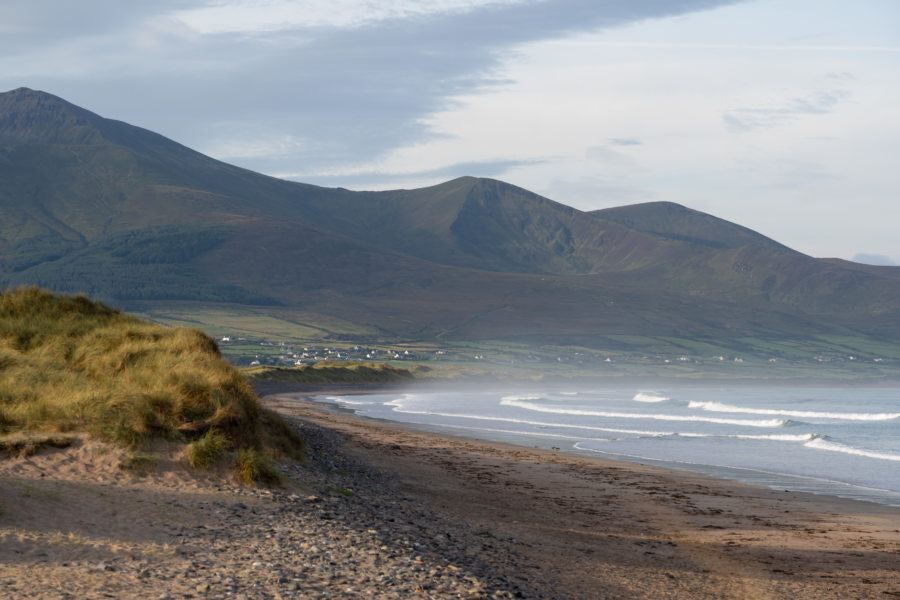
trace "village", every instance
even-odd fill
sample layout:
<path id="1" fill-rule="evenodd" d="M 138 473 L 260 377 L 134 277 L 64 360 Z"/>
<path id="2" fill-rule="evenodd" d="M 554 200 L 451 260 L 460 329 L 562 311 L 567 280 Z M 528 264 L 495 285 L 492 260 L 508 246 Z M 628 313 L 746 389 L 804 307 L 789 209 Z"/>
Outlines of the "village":
<path id="1" fill-rule="evenodd" d="M 802 358 L 711 355 L 706 356 L 657 354 L 626 352 L 603 352 L 559 347 L 533 348 L 502 347 L 490 348 L 416 345 L 412 347 L 397 345 L 332 345 L 253 339 L 225 335 L 217 340 L 221 353 L 236 366 L 255 366 L 304 367 L 327 361 L 409 364 L 435 363 L 485 369 L 534 369 L 552 371 L 590 371 L 613 374 L 653 366 L 664 366 L 676 374 L 680 371 L 725 371 L 737 373 L 757 369 L 808 369 L 866 367 L 877 367 L 885 363 L 885 358 L 832 354 L 817 354 Z"/>
<path id="2" fill-rule="evenodd" d="M 312 365 L 326 360 L 345 361 L 368 361 L 377 362 L 400 361 L 419 361 L 432 359 L 428 353 L 416 352 L 405 349 L 381 349 L 356 345 L 349 347 L 301 345 L 282 341 L 254 340 L 229 336 L 224 336 L 217 341 L 222 352 L 230 361 L 239 366 L 273 365 L 282 366 L 298 366 Z"/>

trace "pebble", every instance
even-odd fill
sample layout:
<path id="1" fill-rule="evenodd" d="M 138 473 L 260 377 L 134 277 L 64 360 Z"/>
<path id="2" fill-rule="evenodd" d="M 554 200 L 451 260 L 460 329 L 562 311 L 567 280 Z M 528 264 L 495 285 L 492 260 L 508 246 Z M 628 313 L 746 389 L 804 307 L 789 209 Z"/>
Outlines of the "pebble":
<path id="1" fill-rule="evenodd" d="M 105 571 L 102 586 L 116 597 L 141 597 L 165 600 L 202 597 L 253 600 L 280 598 L 369 598 L 377 600 L 404 598 L 462 599 L 489 598 L 556 598 L 552 589 L 541 589 L 542 582 L 517 582 L 521 589 L 512 588 L 505 577 L 520 570 L 515 561 L 515 541 L 497 539 L 488 531 L 452 521 L 396 491 L 387 475 L 359 464 L 341 452 L 342 440 L 337 433 L 301 422 L 297 425 L 308 446 L 308 461 L 292 466 L 288 475 L 309 491 L 299 495 L 290 491 L 223 486 L 212 500 L 179 498 L 197 517 L 195 527 L 168 526 L 170 553 L 146 559 L 109 559 L 95 564 L 97 570 Z M 104 596 L 88 582 L 102 578 L 72 579 L 65 591 L 77 597 Z M 337 490 L 355 490 L 351 496 Z"/>

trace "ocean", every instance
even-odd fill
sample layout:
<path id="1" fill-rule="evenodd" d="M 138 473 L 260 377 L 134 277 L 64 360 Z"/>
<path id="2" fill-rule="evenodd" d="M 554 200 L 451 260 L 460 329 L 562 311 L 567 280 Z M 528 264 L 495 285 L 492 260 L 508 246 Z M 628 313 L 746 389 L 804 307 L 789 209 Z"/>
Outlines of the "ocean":
<path id="1" fill-rule="evenodd" d="M 489 440 L 568 451 L 698 472 L 779 489 L 828 494 L 900 506 L 900 387 L 827 388 L 799 387 L 620 387 L 579 389 L 550 386 L 538 389 L 423 389 L 392 393 L 317 396 L 315 400 L 351 409 L 362 416 L 404 423 L 431 430 Z"/>

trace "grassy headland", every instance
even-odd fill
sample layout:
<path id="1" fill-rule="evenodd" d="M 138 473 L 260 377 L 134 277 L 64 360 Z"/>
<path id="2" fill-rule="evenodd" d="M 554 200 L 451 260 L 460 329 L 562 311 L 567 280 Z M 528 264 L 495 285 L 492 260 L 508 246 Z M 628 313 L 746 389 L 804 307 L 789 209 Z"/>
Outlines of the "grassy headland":
<path id="1" fill-rule="evenodd" d="M 83 297 L 56 296 L 32 286 L 0 293 L 0 435 L 35 433 L 84 433 L 137 450 L 158 438 L 191 445 L 187 456 L 204 455 L 195 465 L 210 464 L 209 453 L 222 454 L 233 450 L 240 459 L 235 462 L 239 477 L 256 472 L 256 479 L 272 479 L 263 457 L 283 453 L 299 456 L 303 442 L 280 417 L 262 408 L 245 378 L 221 356 L 214 341 L 199 331 L 181 328 L 167 328 L 140 320 Z"/>
<path id="2" fill-rule="evenodd" d="M 411 369 L 399 368 L 386 363 L 377 364 L 369 362 L 348 363 L 340 361 L 326 360 L 315 364 L 297 367 L 259 366 L 244 368 L 243 372 L 252 383 L 269 382 L 307 384 L 376 384 L 409 382 L 415 379 L 417 375 L 422 375 L 432 371 L 428 366 L 417 365 Z"/>

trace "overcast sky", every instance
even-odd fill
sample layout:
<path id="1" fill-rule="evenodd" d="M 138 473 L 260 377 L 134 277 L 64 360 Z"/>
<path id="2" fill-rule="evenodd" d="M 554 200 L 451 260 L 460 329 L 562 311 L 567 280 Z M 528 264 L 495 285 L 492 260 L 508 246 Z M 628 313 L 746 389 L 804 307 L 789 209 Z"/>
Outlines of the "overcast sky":
<path id="1" fill-rule="evenodd" d="M 80 0 L 4 0 L 0 5 L 0 91 L 24 86 L 47 91 L 100 114 L 151 129 L 219 159 L 283 178 L 353 189 L 414 188 L 468 174 L 501 179 L 583 210 L 660 200 L 673 201 L 745 225 L 813 256 L 900 260 L 900 3 L 895 0 L 362 0 Z"/>

